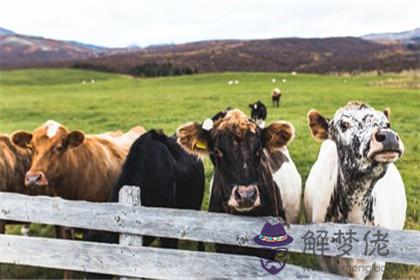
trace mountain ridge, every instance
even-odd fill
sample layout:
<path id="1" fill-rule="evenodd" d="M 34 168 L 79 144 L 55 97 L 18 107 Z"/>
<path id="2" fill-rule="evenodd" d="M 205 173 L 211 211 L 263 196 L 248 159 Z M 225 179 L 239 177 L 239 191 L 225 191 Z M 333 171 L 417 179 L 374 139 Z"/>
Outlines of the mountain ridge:
<path id="1" fill-rule="evenodd" d="M 361 38 L 366 40 L 381 41 L 398 41 L 405 42 L 413 40 L 415 40 L 415 38 L 420 38 L 420 28 L 414 28 L 416 29 L 406 31 L 398 32 L 373 33 L 361 36 Z"/>
<path id="2" fill-rule="evenodd" d="M 316 72 L 357 71 L 366 71 L 378 69 L 388 71 L 399 71 L 405 69 L 417 68 L 420 64 L 418 55 L 399 41 L 388 41 L 382 45 L 371 33 L 369 39 L 353 37 L 310 38 L 299 38 L 295 37 L 252 40 L 208 40 L 178 44 L 160 44 L 144 47 L 110 48 L 73 41 L 63 41 L 39 37 L 16 34 L 12 31 L 5 29 L 0 29 L 0 69 L 11 69 L 33 67 L 71 67 L 133 74 L 133 69 L 143 65 L 158 64 L 170 64 L 191 69 L 201 72 L 240 71 L 289 71 Z M 5 30 L 3 36 L 1 30 Z"/>

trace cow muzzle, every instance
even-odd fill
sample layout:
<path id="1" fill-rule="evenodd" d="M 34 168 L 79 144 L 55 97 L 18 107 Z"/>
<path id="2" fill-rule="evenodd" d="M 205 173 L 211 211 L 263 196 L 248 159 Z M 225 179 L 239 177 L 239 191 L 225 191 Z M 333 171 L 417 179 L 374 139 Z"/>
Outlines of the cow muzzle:
<path id="1" fill-rule="evenodd" d="M 42 172 L 34 172 L 28 171 L 25 176 L 25 185 L 28 187 L 43 187 L 48 185 L 48 181 L 44 173 Z"/>
<path id="2" fill-rule="evenodd" d="M 241 185 L 239 186 L 235 186 L 232 190 L 230 198 L 227 205 L 233 208 L 239 212 L 246 212 L 251 210 L 261 205 L 259 191 L 256 185 L 249 185 L 245 186 Z"/>
<path id="3" fill-rule="evenodd" d="M 402 142 L 397 133 L 389 129 L 383 129 L 385 130 L 377 129 L 372 135 L 370 144 L 370 148 L 368 154 L 368 158 L 377 162 L 386 163 L 390 163 L 395 161 L 401 157 L 404 151 L 404 147 Z"/>

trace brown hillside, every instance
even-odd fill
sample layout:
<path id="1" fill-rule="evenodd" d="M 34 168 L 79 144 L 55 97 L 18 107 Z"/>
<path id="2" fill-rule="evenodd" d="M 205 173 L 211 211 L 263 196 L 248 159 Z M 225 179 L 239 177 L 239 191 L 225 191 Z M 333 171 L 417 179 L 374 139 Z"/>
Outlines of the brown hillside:
<path id="1" fill-rule="evenodd" d="M 308 72 L 361 71 L 380 69 L 387 71 L 399 71 L 405 69 L 418 68 L 420 64 L 419 56 L 398 44 L 386 45 L 350 37 L 340 37 L 338 38 L 314 39 L 302 39 L 294 38 L 241 41 L 237 40 L 219 41 L 208 41 L 176 45 L 150 47 L 136 52 L 117 54 L 88 59 L 82 62 L 95 68 L 110 71 L 129 73 L 133 67 L 147 63 L 171 63 L 175 65 L 188 66 L 200 72 L 245 71 L 293 71 Z"/>

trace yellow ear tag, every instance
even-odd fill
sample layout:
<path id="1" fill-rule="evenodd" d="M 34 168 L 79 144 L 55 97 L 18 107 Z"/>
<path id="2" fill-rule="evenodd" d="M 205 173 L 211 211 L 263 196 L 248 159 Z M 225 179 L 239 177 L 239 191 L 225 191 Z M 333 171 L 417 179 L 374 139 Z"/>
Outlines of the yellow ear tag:
<path id="1" fill-rule="evenodd" d="M 77 239 L 82 240 L 84 235 L 83 236 L 83 232 L 79 231 L 75 231 L 74 234 L 75 239 Z"/>
<path id="2" fill-rule="evenodd" d="M 198 142 L 195 144 L 195 148 L 196 146 L 197 148 L 202 150 L 206 150 L 206 144 L 203 142 Z"/>

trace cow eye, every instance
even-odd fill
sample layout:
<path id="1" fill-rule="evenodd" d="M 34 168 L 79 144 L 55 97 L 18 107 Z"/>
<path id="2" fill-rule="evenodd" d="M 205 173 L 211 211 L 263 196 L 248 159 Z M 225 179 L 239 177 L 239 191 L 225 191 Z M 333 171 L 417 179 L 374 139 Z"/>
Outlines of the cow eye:
<path id="1" fill-rule="evenodd" d="M 386 126 L 387 128 L 391 128 L 391 124 L 389 123 L 387 123 Z"/>
<path id="2" fill-rule="evenodd" d="M 215 156 L 220 159 L 221 158 L 223 157 L 223 153 L 219 148 L 215 148 L 214 153 Z"/>
<path id="3" fill-rule="evenodd" d="M 57 145 L 54 149 L 55 152 L 59 153 L 63 151 L 63 146 L 61 145 Z"/>
<path id="4" fill-rule="evenodd" d="M 341 127 L 342 132 L 344 132 L 351 127 L 350 123 L 346 121 L 342 121 L 340 124 L 340 129 Z"/>
<path id="5" fill-rule="evenodd" d="M 262 148 L 258 148 L 256 151 L 256 155 L 257 157 L 261 157 L 262 153 Z"/>

